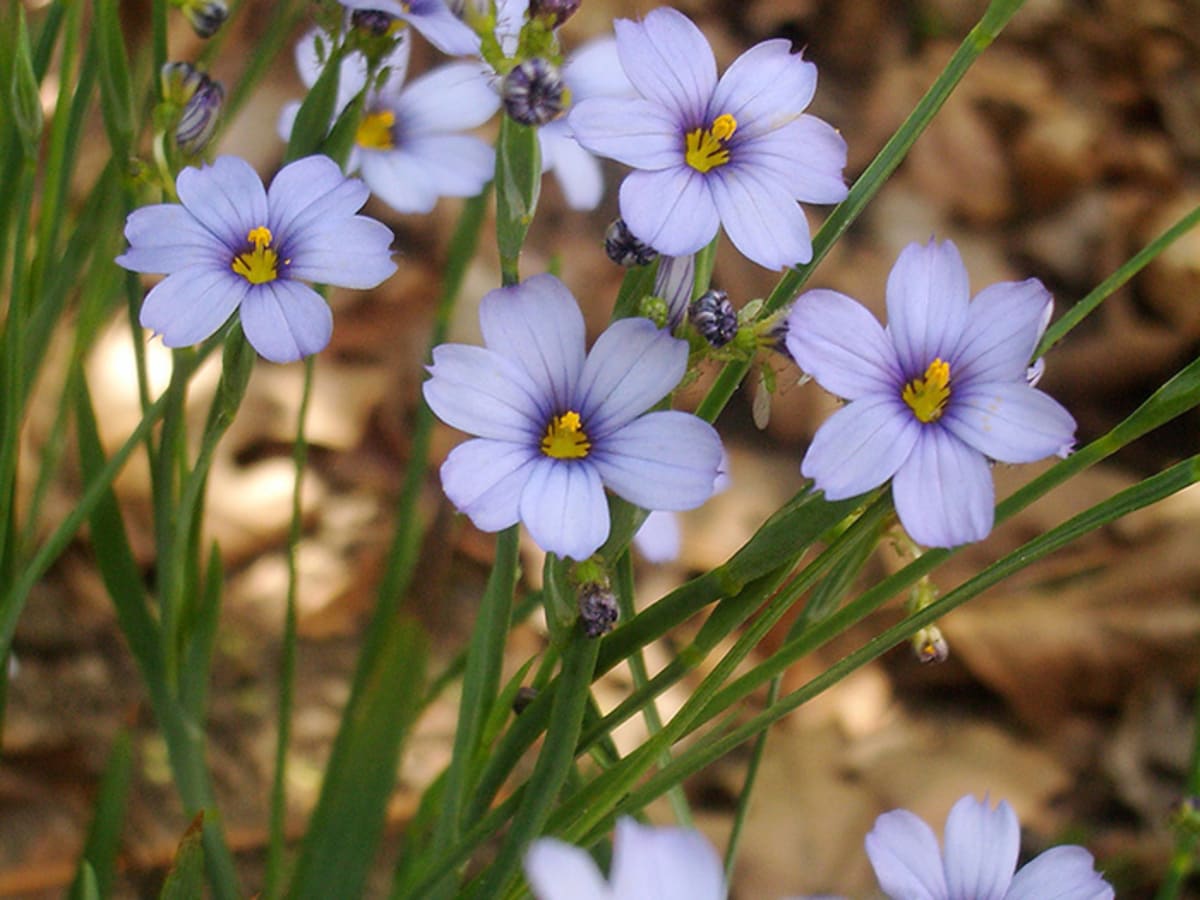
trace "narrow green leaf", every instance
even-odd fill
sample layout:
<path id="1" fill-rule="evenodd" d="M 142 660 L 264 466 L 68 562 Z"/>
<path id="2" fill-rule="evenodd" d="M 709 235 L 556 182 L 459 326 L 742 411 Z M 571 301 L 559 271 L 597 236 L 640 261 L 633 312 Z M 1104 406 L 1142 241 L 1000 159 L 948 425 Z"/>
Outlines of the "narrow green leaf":
<path id="1" fill-rule="evenodd" d="M 201 812 L 194 819 L 182 838 L 177 848 L 173 863 L 159 896 L 160 900 L 196 900 L 204 895 L 205 875 L 203 837 L 205 813 Z"/>
<path id="2" fill-rule="evenodd" d="M 328 156 L 344 168 L 355 143 L 357 131 L 362 118 L 366 100 L 366 90 L 364 87 L 345 108 L 338 117 L 325 140 L 320 144 L 320 152 Z"/>
<path id="3" fill-rule="evenodd" d="M 519 283 L 519 256 L 539 199 L 541 179 L 540 151 L 536 129 L 516 122 L 505 114 L 501 119 L 500 134 L 497 143 L 495 183 L 497 199 L 497 236 L 503 285 L 510 286 Z"/>
<path id="4" fill-rule="evenodd" d="M 474 788 L 469 778 L 469 770 L 479 751 L 485 722 L 492 710 L 498 694 L 504 648 L 508 636 L 518 572 L 519 525 L 513 525 L 500 533 L 497 539 L 495 559 L 480 605 L 467 657 L 450 766 L 447 772 L 441 818 L 436 828 L 433 845 L 436 851 L 443 851 L 460 833 L 467 795 Z"/>
<path id="5" fill-rule="evenodd" d="M 101 103 L 104 125 L 115 157 L 122 161 L 129 157 L 135 135 L 133 90 L 129 66 L 129 56 L 121 30 L 118 0 L 95 0 L 95 19 L 93 27 L 93 38 L 97 43 L 100 62 L 99 68 Z"/>
<path id="6" fill-rule="evenodd" d="M 120 510 L 111 487 L 101 486 L 99 496 L 89 517 L 90 531 L 95 561 L 115 609 L 120 626 L 148 689 L 163 689 L 165 674 L 158 625 L 149 612 L 149 602 L 142 574 L 133 556 Z M 79 377 L 75 379 L 75 418 L 80 463 L 85 484 L 100 483 L 106 462 L 100 442 L 94 410 L 85 378 Z"/>
<path id="7" fill-rule="evenodd" d="M 330 55 L 317 80 L 309 90 L 295 118 L 286 153 L 286 161 L 290 162 L 317 153 L 328 133 L 335 116 L 343 45 L 339 44 L 330 49 Z"/>
<path id="8" fill-rule="evenodd" d="M 87 900 L 91 897 L 111 897 L 117 855 L 124 821 L 133 766 L 131 737 L 127 730 L 121 730 L 116 735 L 101 782 L 96 801 L 94 815 L 74 882 L 70 890 L 70 900 Z"/>
<path id="9" fill-rule="evenodd" d="M 43 115 L 38 90 L 38 85 L 33 66 L 32 54 L 23 5 L 18 5 L 17 30 L 11 71 L 3 73 L 9 78 L 10 112 L 27 158 L 36 157 L 43 125 Z"/>
<path id="10" fill-rule="evenodd" d="M 545 740 L 517 811 L 496 859 L 476 882 L 467 896 L 488 900 L 499 897 L 516 876 L 522 855 L 529 844 L 542 830 L 574 763 L 575 751 L 588 701 L 598 650 L 598 640 L 587 638 L 578 624 L 572 639 L 564 651 L 558 689 L 555 695 Z"/>
<path id="11" fill-rule="evenodd" d="M 290 898 L 362 897 L 367 874 L 373 860 L 395 778 L 402 742 L 413 720 L 420 697 L 426 657 L 422 635 L 417 625 L 398 619 L 391 623 L 362 692 L 352 696 L 339 730 L 316 809 L 311 817 L 291 883 Z"/>

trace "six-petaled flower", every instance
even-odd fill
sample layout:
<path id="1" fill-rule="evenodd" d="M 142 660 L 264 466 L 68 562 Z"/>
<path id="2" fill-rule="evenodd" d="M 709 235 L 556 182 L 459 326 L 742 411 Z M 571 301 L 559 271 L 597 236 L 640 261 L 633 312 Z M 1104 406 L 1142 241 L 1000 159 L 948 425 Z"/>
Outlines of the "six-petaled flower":
<path id="1" fill-rule="evenodd" d="M 846 144 L 828 123 L 804 112 L 816 90 L 816 67 L 792 52 L 788 40 L 766 40 L 742 54 L 718 81 L 714 54 L 702 33 L 687 17 L 671 8 L 653 10 L 643 21 L 617 20 L 615 26 L 620 63 L 640 98 L 594 98 L 577 103 L 567 120 L 584 148 L 634 167 L 620 188 L 620 213 L 635 235 L 669 257 L 695 253 L 711 241 L 721 225 L 741 253 L 771 270 L 810 261 L 812 254 L 808 221 L 797 201 L 834 204 L 847 196 L 842 174 L 846 161 Z"/>
<path id="2" fill-rule="evenodd" d="M 431 408 L 445 423 L 477 437 L 454 448 L 440 470 L 446 496 L 482 530 L 496 531 L 521 521 L 542 549 L 581 561 L 592 555 L 609 536 L 610 522 L 604 487 L 644 509 L 682 510 L 699 506 L 712 495 L 721 457 L 721 442 L 712 426 L 688 412 L 669 410 L 646 412 L 677 386 L 687 367 L 688 346 L 642 317 L 613 322 L 586 354 L 583 317 L 573 296 L 554 275 L 538 275 L 517 286 L 493 290 L 481 301 L 480 316 L 485 348 L 453 344 L 436 347 L 423 392 Z"/>
<path id="3" fill-rule="evenodd" d="M 130 213 L 124 230 L 130 246 L 116 261 L 129 270 L 168 275 L 146 295 L 140 314 L 141 324 L 161 335 L 168 347 L 183 347 L 206 339 L 238 309 L 245 336 L 260 355 L 274 362 L 292 361 L 325 348 L 332 331 L 332 315 L 324 299 L 302 281 L 362 289 L 376 287 L 397 269 L 389 251 L 392 233 L 385 225 L 357 213 L 369 195 L 361 181 L 346 178 L 336 164 L 326 156 L 305 157 L 281 169 L 266 191 L 257 173 L 242 159 L 226 156 L 203 168 L 184 168 L 175 185 L 181 204 L 153 204 Z"/>
<path id="4" fill-rule="evenodd" d="M 825 389 L 850 402 L 820 427 L 803 459 L 802 470 L 831 500 L 852 497 L 893 479 L 892 491 L 898 518 L 914 541 L 930 546 L 949 547 L 983 539 L 993 527 L 994 492 L 989 462 L 1024 463 L 1071 451 L 1076 423 L 1062 405 L 1028 383 L 1029 361 L 1044 327 L 1051 296 L 1037 279 L 991 285 L 971 300 L 966 269 L 954 244 L 908 245 L 888 277 L 886 296 L 889 324 L 885 330 L 862 305 L 833 290 L 811 290 L 796 301 L 788 317 L 786 344 L 792 358 Z"/>

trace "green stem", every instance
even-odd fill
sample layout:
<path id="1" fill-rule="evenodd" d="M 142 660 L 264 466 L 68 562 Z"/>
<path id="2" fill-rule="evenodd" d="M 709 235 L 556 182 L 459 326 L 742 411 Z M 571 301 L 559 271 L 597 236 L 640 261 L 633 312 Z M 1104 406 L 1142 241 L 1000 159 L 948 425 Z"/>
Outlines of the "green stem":
<path id="1" fill-rule="evenodd" d="M 630 621 L 636 616 L 634 603 L 634 574 L 631 554 L 627 551 L 617 560 L 614 585 L 622 621 Z M 682 785 L 677 785 L 668 792 L 668 798 L 678 824 L 685 827 L 694 827 L 694 819 Z M 639 648 L 627 660 L 635 690 L 644 690 L 649 681 L 643 650 Z M 662 731 L 664 726 L 655 701 L 652 696 L 645 702 L 642 709 L 648 733 L 652 736 Z M 672 760 L 669 749 L 659 757 L 660 764 L 665 766 Z"/>
<path id="2" fill-rule="evenodd" d="M 307 461 L 306 419 L 311 399 L 315 368 L 315 357 L 309 356 L 305 361 L 305 375 L 297 417 L 296 435 L 293 447 L 294 478 L 287 550 L 288 580 L 280 665 L 276 744 L 274 762 L 274 775 L 271 794 L 269 844 L 263 895 L 268 900 L 280 896 L 283 878 L 286 815 L 287 751 L 290 741 L 296 665 L 299 574 L 297 560 L 303 524 L 303 484 Z"/>
<path id="3" fill-rule="evenodd" d="M 1197 851 L 1200 846 L 1200 836 L 1193 823 L 1190 828 L 1182 824 L 1178 829 L 1176 843 L 1162 884 L 1154 900 L 1177 900 L 1184 885 L 1196 866 Z M 1193 744 L 1184 802 L 1192 805 L 1200 794 L 1200 688 L 1198 688 L 1194 701 Z"/>

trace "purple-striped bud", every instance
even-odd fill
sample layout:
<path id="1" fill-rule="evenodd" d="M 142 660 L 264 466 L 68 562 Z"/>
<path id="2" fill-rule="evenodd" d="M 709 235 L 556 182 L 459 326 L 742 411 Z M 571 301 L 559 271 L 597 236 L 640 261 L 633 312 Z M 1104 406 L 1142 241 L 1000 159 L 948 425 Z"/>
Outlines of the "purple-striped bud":
<path id="1" fill-rule="evenodd" d="M 215 132 L 224 98 L 224 92 L 220 83 L 211 79 L 206 75 L 202 75 L 202 82 L 185 104 L 175 131 L 175 140 L 177 145 L 186 155 L 195 156 L 202 152 Z"/>
<path id="2" fill-rule="evenodd" d="M 191 25 L 198 36 L 206 39 L 212 37 L 216 33 L 227 18 L 229 13 L 227 4 L 222 0 L 176 0 L 178 6 Z"/>
<path id="3" fill-rule="evenodd" d="M 692 302 L 688 310 L 689 320 L 698 333 L 713 347 L 718 348 L 725 346 L 736 336 L 738 329 L 737 314 L 725 291 L 709 290 Z"/>
<path id="4" fill-rule="evenodd" d="M 524 125 L 537 126 L 546 124 L 562 114 L 568 103 L 568 91 L 557 68 L 545 59 L 534 58 L 523 61 L 510 71 L 503 81 L 501 92 L 506 111 L 511 118 Z"/>

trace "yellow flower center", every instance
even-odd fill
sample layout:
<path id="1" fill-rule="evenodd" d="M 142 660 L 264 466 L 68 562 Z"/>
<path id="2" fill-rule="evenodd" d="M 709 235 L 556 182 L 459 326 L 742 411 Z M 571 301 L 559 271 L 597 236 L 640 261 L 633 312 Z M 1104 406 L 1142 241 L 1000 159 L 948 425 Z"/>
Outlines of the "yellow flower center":
<path id="1" fill-rule="evenodd" d="M 559 416 L 552 418 L 541 441 L 541 449 L 544 454 L 555 459 L 580 459 L 586 457 L 591 447 L 590 441 L 583 429 L 579 414 L 574 411 L 569 411 Z"/>
<path id="2" fill-rule="evenodd" d="M 918 420 L 924 423 L 933 422 L 940 418 L 950 395 L 950 365 L 938 357 L 928 366 L 923 378 L 915 378 L 906 385 L 902 392 L 902 399 L 913 411 Z"/>
<path id="3" fill-rule="evenodd" d="M 730 153 L 726 145 L 737 129 L 737 120 L 730 114 L 726 113 L 717 117 L 708 129 L 699 128 L 687 133 L 685 158 L 688 165 L 702 173 L 706 173 L 712 169 L 730 162 Z"/>
<path id="4" fill-rule="evenodd" d="M 273 281 L 278 277 L 278 254 L 270 246 L 274 236 L 266 226 L 260 226 L 251 230 L 247 236 L 247 240 L 254 248 L 236 256 L 231 265 L 232 270 L 254 285 Z"/>
<path id="5" fill-rule="evenodd" d="M 394 144 L 392 130 L 395 124 L 395 115 L 390 109 L 366 114 L 358 126 L 356 133 L 356 143 L 360 146 L 368 149 L 381 150 L 389 150 L 394 148 Z"/>

